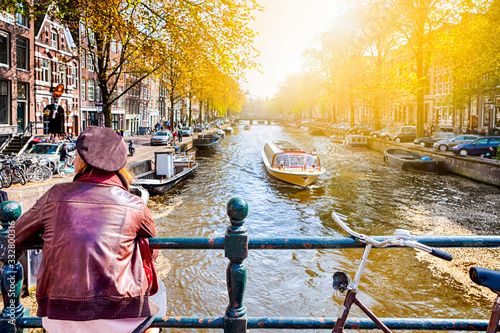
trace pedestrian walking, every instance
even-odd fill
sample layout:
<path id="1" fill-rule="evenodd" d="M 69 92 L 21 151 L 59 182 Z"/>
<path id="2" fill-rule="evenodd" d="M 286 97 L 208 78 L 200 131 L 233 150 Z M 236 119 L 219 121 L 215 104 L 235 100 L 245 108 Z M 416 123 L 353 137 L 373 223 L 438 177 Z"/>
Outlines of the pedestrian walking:
<path id="1" fill-rule="evenodd" d="M 76 143 L 77 151 L 74 164 L 76 175 L 73 182 L 56 184 L 37 201 L 34 206 L 17 220 L 15 226 L 15 247 L 19 250 L 43 243 L 43 264 L 38 274 L 36 295 L 38 302 L 37 315 L 42 318 L 42 327 L 51 333 L 68 332 L 144 332 L 155 318 L 164 316 L 166 312 L 166 292 L 161 280 L 157 279 L 152 261 L 148 238 L 156 235 L 154 222 L 148 209 L 140 197 L 127 192 L 132 176 L 123 169 L 127 161 L 127 148 L 122 138 L 109 128 L 92 126 L 85 129 L 78 138 Z M 148 329 L 148 333 L 160 331 L 155 329 Z"/>

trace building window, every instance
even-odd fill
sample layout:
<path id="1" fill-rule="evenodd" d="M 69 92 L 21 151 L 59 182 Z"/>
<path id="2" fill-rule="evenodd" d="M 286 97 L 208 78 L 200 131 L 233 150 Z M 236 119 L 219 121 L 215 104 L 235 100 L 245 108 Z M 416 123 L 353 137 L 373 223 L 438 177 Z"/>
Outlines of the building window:
<path id="1" fill-rule="evenodd" d="M 45 82 L 49 82 L 49 61 L 46 59 L 42 59 L 41 62 L 41 70 L 42 68 L 41 75 L 41 80 Z"/>
<path id="2" fill-rule="evenodd" d="M 89 44 L 92 46 L 96 45 L 95 44 L 95 39 L 94 32 L 90 31 L 88 34 Z"/>
<path id="3" fill-rule="evenodd" d="M 92 54 L 89 53 L 87 56 L 88 66 L 87 65 L 88 70 L 93 72 L 94 71 L 94 67 L 93 58 Z"/>
<path id="4" fill-rule="evenodd" d="M 57 83 L 64 84 L 64 80 L 66 72 L 66 66 L 63 64 L 58 64 L 58 71 L 56 75 L 57 79 Z"/>
<path id="5" fill-rule="evenodd" d="M 82 68 L 86 68 L 86 60 L 85 55 L 86 57 L 85 53 L 82 53 L 80 56 L 80 67 Z"/>
<path id="6" fill-rule="evenodd" d="M 16 13 L 16 24 L 24 27 L 28 28 L 29 23 L 28 23 L 29 21 L 27 17 L 20 13 Z"/>
<path id="7" fill-rule="evenodd" d="M 52 32 L 51 35 L 51 44 L 52 48 L 58 49 L 58 34 L 56 32 Z"/>
<path id="8" fill-rule="evenodd" d="M 115 53 L 117 52 L 116 43 L 115 41 L 111 41 L 111 51 Z"/>
<path id="9" fill-rule="evenodd" d="M 86 86 L 85 82 L 86 83 L 84 78 L 82 78 L 81 81 L 81 99 L 84 100 L 86 99 Z"/>
<path id="10" fill-rule="evenodd" d="M 95 88 L 96 94 L 96 98 L 95 100 L 99 102 L 100 100 L 101 102 L 101 90 L 98 84 L 97 84 Z"/>
<path id="11" fill-rule="evenodd" d="M 8 122 L 8 117 L 10 109 L 9 88 L 9 81 L 6 81 L 0 80 L 0 124 L 7 124 Z"/>
<path id="12" fill-rule="evenodd" d="M 16 24 L 27 28 L 29 27 L 29 21 L 27 17 L 23 15 L 23 11 L 26 12 L 27 12 L 27 6 L 22 4 L 17 4 L 17 8 L 15 16 Z"/>
<path id="13" fill-rule="evenodd" d="M 94 99 L 94 90 L 95 84 L 93 80 L 89 80 L 87 81 L 88 89 L 87 96 L 89 101 L 93 101 Z"/>
<path id="14" fill-rule="evenodd" d="M 70 66 L 72 65 L 68 66 L 67 73 L 67 81 L 66 86 L 68 87 L 73 85 L 74 83 L 72 73 L 73 75 L 72 66 Z"/>
<path id="15" fill-rule="evenodd" d="M 4 65 L 9 66 L 10 47 L 9 46 L 9 34 L 3 31 L 0 31 L 0 65 Z"/>
<path id="16" fill-rule="evenodd" d="M 29 43 L 27 39 L 25 38 L 18 37 L 16 40 L 16 50 L 17 68 L 20 69 L 29 70 Z"/>

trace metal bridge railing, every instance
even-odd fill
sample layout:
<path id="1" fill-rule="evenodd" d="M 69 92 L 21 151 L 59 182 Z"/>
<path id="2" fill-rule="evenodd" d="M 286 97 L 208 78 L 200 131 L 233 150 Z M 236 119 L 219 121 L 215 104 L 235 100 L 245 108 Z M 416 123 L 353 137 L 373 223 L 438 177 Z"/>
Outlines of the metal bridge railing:
<path id="1" fill-rule="evenodd" d="M 337 318 L 317 317 L 248 317 L 244 302 L 247 274 L 244 262 L 250 250 L 331 249 L 361 248 L 365 246 L 352 237 L 331 237 L 315 238 L 311 237 L 289 238 L 248 238 L 248 230 L 244 225 L 248 210 L 248 205 L 243 199 L 233 198 L 227 203 L 227 213 L 231 222 L 224 237 L 188 238 L 150 238 L 150 247 L 157 249 L 204 249 L 223 250 L 229 262 L 226 272 L 226 280 L 228 291 L 228 305 L 224 314 L 219 317 L 191 317 L 173 316 L 155 320 L 151 326 L 169 328 L 209 328 L 222 329 L 227 333 L 242 333 L 250 329 L 330 329 L 334 327 Z M 22 267 L 15 254 L 13 231 L 9 232 L 9 228 L 21 214 L 20 204 L 11 200 L 0 204 L 0 218 L 2 225 L 0 232 L 0 260 L 5 264 L 0 270 L 0 290 L 3 296 L 4 307 L 0 317 L 0 333 L 8 333 L 21 332 L 23 328 L 42 328 L 41 318 L 29 316 L 29 309 L 25 309 L 20 302 L 20 295 L 22 284 Z M 469 331 L 476 330 L 485 331 L 489 320 L 467 319 L 406 318 L 383 318 L 382 321 L 392 330 L 457 330 Z M 434 247 L 500 247 L 500 236 L 416 236 L 415 239 L 424 244 Z M 368 318 L 349 318 L 345 326 L 346 329 L 376 329 L 375 324 Z M 375 237 L 381 241 L 384 237 Z"/>

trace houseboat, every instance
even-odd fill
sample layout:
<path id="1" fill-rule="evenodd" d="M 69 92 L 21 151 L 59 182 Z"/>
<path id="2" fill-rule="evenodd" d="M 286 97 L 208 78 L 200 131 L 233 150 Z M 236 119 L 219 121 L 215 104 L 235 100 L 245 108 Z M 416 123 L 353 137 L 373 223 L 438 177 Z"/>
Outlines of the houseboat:
<path id="1" fill-rule="evenodd" d="M 344 146 L 355 149 L 364 149 L 368 148 L 368 143 L 367 138 L 366 136 L 358 135 L 346 135 L 344 139 L 343 144 Z"/>
<path id="2" fill-rule="evenodd" d="M 153 161 L 147 160 L 142 168 L 142 173 L 135 176 L 132 184 L 140 186 L 148 191 L 150 195 L 158 195 L 164 193 L 195 172 L 193 171 L 198 167 L 198 163 L 196 162 L 194 153 L 186 153 L 176 154 L 174 150 L 170 149 L 165 150 L 167 151 L 155 152 L 154 169 L 153 166 Z"/>
<path id="3" fill-rule="evenodd" d="M 325 172 L 321 167 L 320 160 L 315 151 L 308 153 L 304 150 L 294 145 L 287 141 L 277 140 L 278 141 L 267 142 L 262 151 L 262 159 L 268 173 L 280 180 L 299 186 L 306 187 L 315 181 L 319 176 Z"/>

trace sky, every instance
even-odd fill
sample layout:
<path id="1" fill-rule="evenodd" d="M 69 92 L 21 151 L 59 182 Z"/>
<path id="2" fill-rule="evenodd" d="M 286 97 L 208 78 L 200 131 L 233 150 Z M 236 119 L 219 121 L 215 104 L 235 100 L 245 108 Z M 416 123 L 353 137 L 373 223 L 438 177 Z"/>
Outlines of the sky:
<path id="1" fill-rule="evenodd" d="M 260 56 L 256 61 L 261 64 L 260 73 L 256 70 L 249 71 L 246 76 L 247 86 L 252 96 L 271 97 L 278 92 L 279 86 L 284 80 L 287 74 L 299 72 L 303 61 L 302 55 L 305 50 L 311 46 L 318 34 L 328 30 L 332 24 L 332 20 L 341 9 L 343 0 L 258 0 L 259 4 L 264 7 L 264 11 L 255 13 L 256 20 L 250 23 L 250 27 L 257 33 L 254 44 L 255 48 L 260 51 Z"/>

